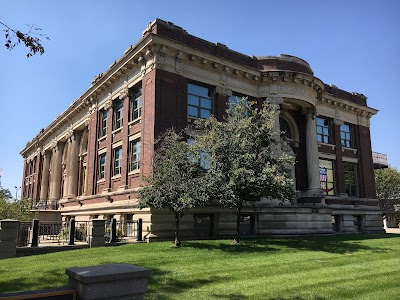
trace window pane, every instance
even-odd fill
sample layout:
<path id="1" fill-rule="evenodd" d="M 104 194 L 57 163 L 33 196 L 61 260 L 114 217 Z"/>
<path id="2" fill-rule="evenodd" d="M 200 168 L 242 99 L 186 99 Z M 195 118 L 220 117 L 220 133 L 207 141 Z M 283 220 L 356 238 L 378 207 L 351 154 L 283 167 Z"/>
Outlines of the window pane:
<path id="1" fill-rule="evenodd" d="M 211 111 L 210 110 L 202 109 L 201 110 L 200 117 L 203 118 L 209 118 L 211 114 Z"/>
<path id="2" fill-rule="evenodd" d="M 189 95 L 188 96 L 188 104 L 190 105 L 199 106 L 199 98 L 197 96 Z"/>
<path id="3" fill-rule="evenodd" d="M 198 109 L 197 107 L 189 106 L 188 107 L 188 115 L 197 117 L 198 115 Z"/>
<path id="4" fill-rule="evenodd" d="M 206 108 L 211 109 L 211 100 L 209 99 L 201 98 L 201 106 L 202 108 Z"/>
<path id="5" fill-rule="evenodd" d="M 317 118 L 316 120 L 316 124 L 320 126 L 324 126 L 324 120 L 320 118 Z"/>
<path id="6" fill-rule="evenodd" d="M 210 94 L 209 89 L 204 87 L 192 84 L 188 84 L 188 93 L 209 98 L 210 98 L 211 95 Z"/>

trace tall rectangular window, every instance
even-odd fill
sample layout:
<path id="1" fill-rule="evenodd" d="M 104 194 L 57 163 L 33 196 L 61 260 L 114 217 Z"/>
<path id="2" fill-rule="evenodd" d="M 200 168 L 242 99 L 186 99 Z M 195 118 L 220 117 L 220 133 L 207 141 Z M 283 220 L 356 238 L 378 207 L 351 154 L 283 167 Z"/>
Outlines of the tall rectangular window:
<path id="1" fill-rule="evenodd" d="M 188 115 L 194 117 L 207 119 L 211 115 L 212 111 L 212 100 L 211 96 L 213 91 L 209 88 L 188 83 Z"/>
<path id="2" fill-rule="evenodd" d="M 317 134 L 317 138 L 318 142 L 325 143 L 330 143 L 330 135 L 329 120 L 324 118 L 318 117 L 316 119 Z"/>
<path id="3" fill-rule="evenodd" d="M 319 161 L 320 179 L 320 184 L 322 192 L 327 195 L 334 195 L 335 193 L 334 186 L 335 188 L 334 181 L 334 176 L 333 161 L 329 160 L 320 159 Z"/>
<path id="4" fill-rule="evenodd" d="M 142 88 L 140 87 L 135 89 L 134 89 L 130 95 L 130 121 L 140 118 L 142 113 Z"/>
<path id="5" fill-rule="evenodd" d="M 351 125 L 347 124 L 344 124 L 340 126 L 340 133 L 341 143 L 343 147 L 351 148 L 353 147 L 352 136 L 352 129 Z"/>
<path id="6" fill-rule="evenodd" d="M 107 127 L 108 111 L 106 110 L 102 110 L 100 113 L 100 124 L 99 137 L 102 137 L 106 135 L 107 133 Z"/>
<path id="7" fill-rule="evenodd" d="M 120 175 L 121 174 L 122 158 L 122 147 L 118 147 L 113 149 L 113 174 L 112 176 Z"/>
<path id="8" fill-rule="evenodd" d="M 358 195 L 357 179 L 356 164 L 348 162 L 344 162 L 343 164 L 344 168 L 344 175 L 345 191 L 349 197 L 357 197 Z"/>
<path id="9" fill-rule="evenodd" d="M 121 127 L 122 126 L 123 118 L 123 101 L 124 100 L 120 99 L 114 102 L 113 113 L 113 130 L 115 130 Z"/>
<path id="10" fill-rule="evenodd" d="M 130 172 L 141 169 L 140 168 L 140 153 L 141 151 L 140 140 L 133 140 L 135 141 L 130 141 L 129 146 L 129 158 L 128 162 L 129 166 L 129 172 Z"/>
<path id="11" fill-rule="evenodd" d="M 99 155 L 98 166 L 98 179 L 103 179 L 105 178 L 106 160 L 106 153 L 104 153 Z"/>

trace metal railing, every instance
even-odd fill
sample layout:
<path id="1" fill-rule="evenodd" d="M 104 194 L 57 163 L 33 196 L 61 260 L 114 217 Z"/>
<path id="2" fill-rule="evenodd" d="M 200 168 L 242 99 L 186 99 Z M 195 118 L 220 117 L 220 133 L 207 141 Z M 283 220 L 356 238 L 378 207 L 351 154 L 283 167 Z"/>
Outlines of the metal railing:
<path id="1" fill-rule="evenodd" d="M 123 221 L 117 221 L 113 218 L 111 221 L 107 221 L 105 225 L 105 234 L 106 242 L 114 242 L 127 241 L 125 242 L 134 241 L 142 241 L 142 227 L 141 229 L 142 219 L 137 220 Z M 115 222 L 115 237 L 113 241 L 111 241 L 112 237 L 112 223 Z"/>
<path id="2" fill-rule="evenodd" d="M 60 245 L 73 245 L 77 242 L 91 244 L 91 234 L 93 225 L 91 221 L 76 221 L 72 218 L 70 221 L 50 222 L 35 220 L 32 222 L 20 222 L 18 231 L 17 242 L 18 247 L 30 246 L 33 247 L 55 244 Z M 105 238 L 105 242 L 113 243 L 122 241 L 127 242 L 142 241 L 142 220 L 117 222 L 115 218 L 105 223 L 104 234 Z"/>

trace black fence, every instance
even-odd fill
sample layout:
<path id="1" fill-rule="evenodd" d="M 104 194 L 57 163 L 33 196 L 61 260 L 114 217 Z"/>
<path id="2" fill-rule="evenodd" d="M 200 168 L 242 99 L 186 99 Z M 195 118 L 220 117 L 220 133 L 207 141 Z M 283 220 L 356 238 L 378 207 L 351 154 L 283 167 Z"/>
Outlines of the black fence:
<path id="1" fill-rule="evenodd" d="M 92 225 L 92 221 L 75 221 L 75 218 L 68 221 L 58 222 L 39 222 L 39 220 L 33 220 L 33 222 L 20 222 L 18 231 L 17 242 L 17 247 L 25 247 L 29 246 L 34 247 L 38 246 L 65 245 L 73 245 L 76 243 L 85 243 L 90 244 L 91 240 Z M 142 220 L 118 222 L 114 218 L 110 221 L 105 223 L 105 241 L 110 243 L 121 242 L 131 242 L 142 241 Z"/>

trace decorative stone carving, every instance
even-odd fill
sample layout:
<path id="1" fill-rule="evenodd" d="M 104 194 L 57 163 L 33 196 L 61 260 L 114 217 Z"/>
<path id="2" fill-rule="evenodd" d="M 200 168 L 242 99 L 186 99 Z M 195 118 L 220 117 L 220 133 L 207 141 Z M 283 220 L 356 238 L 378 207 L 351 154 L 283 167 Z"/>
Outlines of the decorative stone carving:
<path id="1" fill-rule="evenodd" d="M 216 93 L 224 96 L 232 96 L 232 90 L 224 87 L 217 86 L 215 90 Z"/>
<path id="2" fill-rule="evenodd" d="M 278 96 L 277 95 L 276 93 L 272 93 L 264 100 L 269 103 L 275 109 L 280 109 L 280 106 L 283 102 L 283 98 Z"/>
<path id="3" fill-rule="evenodd" d="M 125 80 L 124 85 L 122 89 L 119 94 L 119 98 L 122 99 L 124 99 L 129 96 L 129 90 L 127 80 L 126 82 Z"/>
<path id="4" fill-rule="evenodd" d="M 333 121 L 335 125 L 339 125 L 339 126 L 344 124 L 344 121 L 337 118 L 333 118 L 335 119 Z"/>
<path id="5" fill-rule="evenodd" d="M 67 130 L 66 135 L 65 133 L 65 137 L 69 140 L 71 140 L 71 138 L 72 138 L 74 134 L 73 125 L 71 124 Z"/>
<path id="6" fill-rule="evenodd" d="M 175 65 L 175 69 L 177 74 L 183 74 L 184 69 L 184 65 L 183 60 L 184 55 L 183 51 L 178 51 L 177 55 L 176 56 Z"/>
<path id="7" fill-rule="evenodd" d="M 314 107 L 311 107 L 307 108 L 303 108 L 302 110 L 302 114 L 307 117 L 310 115 L 311 115 L 312 119 L 315 119 L 316 115 L 316 108 Z"/>
<path id="8" fill-rule="evenodd" d="M 104 109 L 107 110 L 111 108 L 112 104 L 112 95 L 113 94 L 109 93 L 107 98 L 105 102 Z"/>

